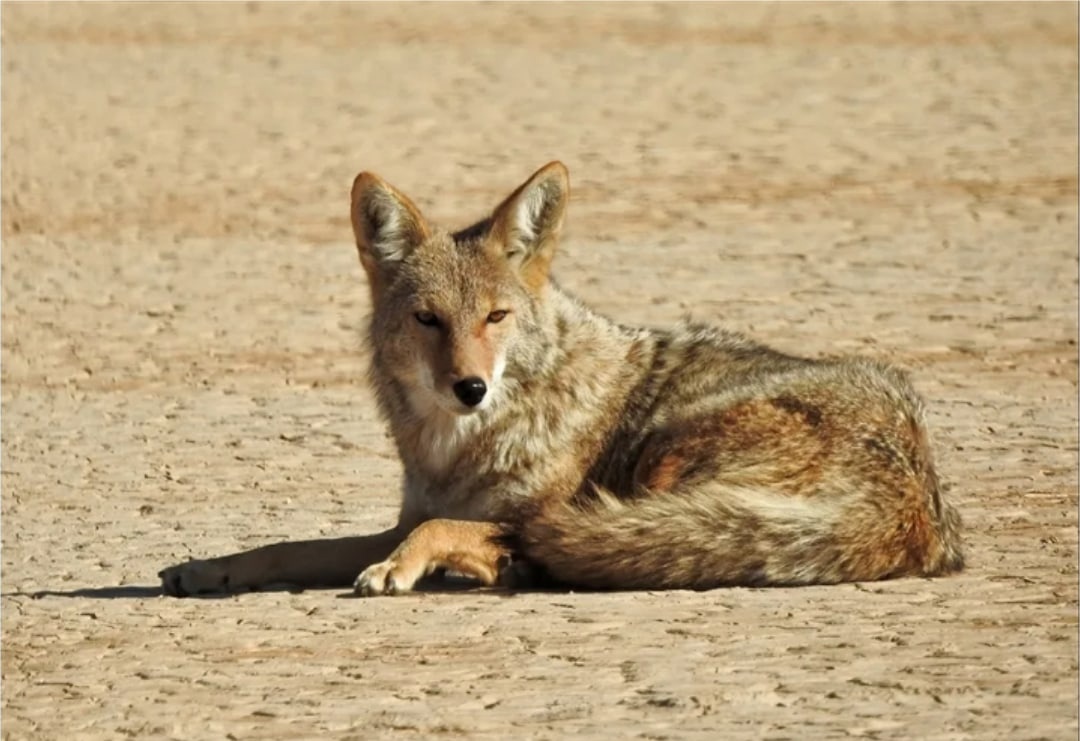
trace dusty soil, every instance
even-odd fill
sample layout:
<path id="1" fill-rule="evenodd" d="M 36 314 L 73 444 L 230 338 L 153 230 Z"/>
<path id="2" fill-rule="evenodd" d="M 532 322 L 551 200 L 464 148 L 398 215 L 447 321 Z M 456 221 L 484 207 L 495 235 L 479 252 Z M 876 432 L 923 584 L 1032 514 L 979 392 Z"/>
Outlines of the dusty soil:
<path id="1" fill-rule="evenodd" d="M 2 4 L 3 739 L 505 737 L 1063 739 L 1077 736 L 1077 12 L 1076 5 L 438 5 L 202 4 L 191 6 Z M 576 186 L 557 275 L 599 309 L 628 322 L 662 325 L 690 313 L 811 356 L 849 351 L 905 365 L 929 400 L 941 467 L 966 520 L 970 567 L 957 577 L 820 588 L 623 594 L 451 592 L 357 601 L 328 590 L 178 601 L 160 596 L 155 571 L 173 562 L 277 541 L 373 531 L 394 520 L 399 469 L 365 389 L 359 331 L 368 303 L 347 220 L 347 188 L 358 169 L 373 169 L 412 195 L 431 216 L 464 225 L 540 165 L 556 157 L 568 163 Z"/>

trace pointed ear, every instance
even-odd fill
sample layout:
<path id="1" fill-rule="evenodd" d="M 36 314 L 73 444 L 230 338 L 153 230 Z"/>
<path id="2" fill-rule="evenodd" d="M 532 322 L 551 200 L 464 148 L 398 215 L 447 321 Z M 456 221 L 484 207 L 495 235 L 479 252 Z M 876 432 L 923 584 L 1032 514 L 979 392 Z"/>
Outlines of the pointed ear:
<path id="1" fill-rule="evenodd" d="M 416 206 L 404 195 L 373 173 L 361 172 L 354 180 L 351 195 L 351 220 L 361 261 L 369 276 L 375 278 L 378 270 L 403 259 L 429 236 L 429 227 Z"/>
<path id="2" fill-rule="evenodd" d="M 496 208 L 492 217 L 491 237 L 495 240 L 493 247 L 500 250 L 516 267 L 528 287 L 535 292 L 545 284 L 557 244 L 569 195 L 569 178 L 567 168 L 560 162 L 554 161 L 541 168 Z"/>

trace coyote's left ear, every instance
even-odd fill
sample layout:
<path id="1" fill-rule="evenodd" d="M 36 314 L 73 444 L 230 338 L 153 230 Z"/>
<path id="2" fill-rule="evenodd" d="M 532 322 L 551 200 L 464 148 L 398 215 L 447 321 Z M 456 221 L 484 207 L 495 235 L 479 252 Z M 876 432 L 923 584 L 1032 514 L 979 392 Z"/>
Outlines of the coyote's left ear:
<path id="1" fill-rule="evenodd" d="M 373 173 L 361 172 L 354 180 L 351 195 L 351 220 L 361 261 L 370 278 L 375 280 L 380 270 L 402 260 L 429 236 L 429 227 L 418 209 L 410 199 Z"/>
<path id="2" fill-rule="evenodd" d="M 528 287 L 535 292 L 546 283 L 551 262 L 558 240 L 569 195 L 569 178 L 567 168 L 560 162 L 554 161 L 541 168 L 495 209 L 492 219 L 491 237 L 496 241 L 496 245 L 516 267 Z"/>

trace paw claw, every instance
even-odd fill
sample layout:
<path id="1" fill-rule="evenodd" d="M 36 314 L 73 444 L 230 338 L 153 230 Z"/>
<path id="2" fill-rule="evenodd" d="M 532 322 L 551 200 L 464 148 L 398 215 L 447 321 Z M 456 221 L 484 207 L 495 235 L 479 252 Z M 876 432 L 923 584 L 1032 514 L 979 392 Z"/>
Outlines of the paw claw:
<path id="1" fill-rule="evenodd" d="M 359 596 L 395 595 L 407 592 L 411 589 L 411 582 L 401 574 L 396 572 L 399 566 L 395 561 L 386 561 L 372 565 L 364 570 L 357 578 L 354 585 L 354 593 Z"/>

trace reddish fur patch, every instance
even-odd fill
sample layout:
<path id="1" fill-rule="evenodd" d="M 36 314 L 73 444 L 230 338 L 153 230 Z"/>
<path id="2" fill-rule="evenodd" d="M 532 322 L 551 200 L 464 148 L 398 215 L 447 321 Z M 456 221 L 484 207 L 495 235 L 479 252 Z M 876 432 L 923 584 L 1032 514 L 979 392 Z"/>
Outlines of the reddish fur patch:
<path id="1" fill-rule="evenodd" d="M 927 564 L 936 560 L 934 556 L 937 549 L 937 534 L 924 509 L 920 505 L 911 508 L 905 534 L 904 544 L 908 557 L 909 564 L 912 569 L 919 572 L 924 571 Z"/>
<path id="2" fill-rule="evenodd" d="M 649 470 L 643 483 L 650 490 L 656 492 L 671 491 L 679 482 L 684 469 L 685 459 L 675 453 L 669 453 L 662 456 L 655 466 Z"/>
<path id="3" fill-rule="evenodd" d="M 491 380 L 495 357 L 495 350 L 487 333 L 482 330 L 479 334 L 463 333 L 449 339 L 451 345 L 449 353 L 444 357 L 450 362 L 444 370 L 445 377 L 454 381 L 473 376 L 478 376 L 488 381 Z"/>
<path id="4" fill-rule="evenodd" d="M 824 475 L 823 465 L 836 432 L 817 406 L 789 398 L 776 400 L 756 399 L 724 409 L 715 415 L 692 421 L 654 437 L 642 452 L 633 479 L 636 484 L 652 491 L 670 491 L 689 479 L 721 473 L 734 484 L 741 475 L 750 476 L 754 484 L 770 486 L 794 494 L 808 494 L 815 490 Z M 767 482 L 759 478 L 764 469 L 773 474 Z"/>

